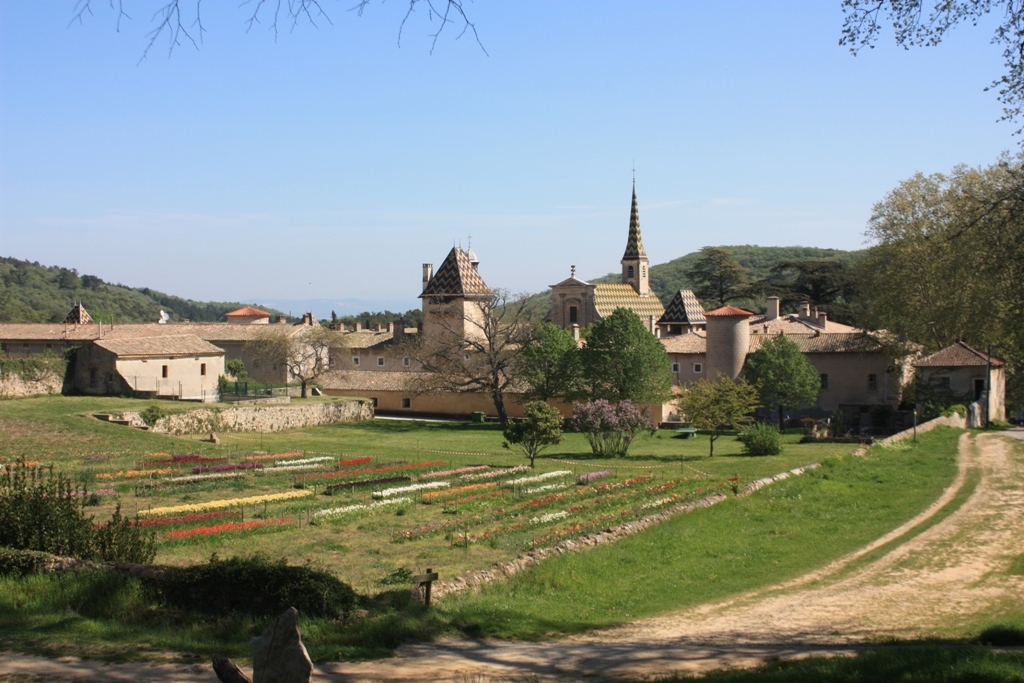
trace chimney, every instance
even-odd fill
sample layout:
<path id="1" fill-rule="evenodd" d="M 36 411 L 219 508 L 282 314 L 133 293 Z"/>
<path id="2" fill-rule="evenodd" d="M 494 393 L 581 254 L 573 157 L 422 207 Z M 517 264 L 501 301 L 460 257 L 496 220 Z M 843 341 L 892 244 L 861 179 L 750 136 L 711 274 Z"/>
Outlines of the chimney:
<path id="1" fill-rule="evenodd" d="M 374 326 L 374 330 L 376 333 L 380 333 L 382 331 L 382 327 L 380 323 L 376 323 Z"/>
<path id="2" fill-rule="evenodd" d="M 648 326 L 648 330 L 651 334 L 655 334 L 656 326 L 655 322 L 656 320 L 655 316 L 649 314 Z"/>
<path id="3" fill-rule="evenodd" d="M 280 315 L 276 317 L 276 323 L 279 324 L 286 324 L 287 320 L 286 316 L 282 315 Z"/>
<path id="4" fill-rule="evenodd" d="M 346 330 L 346 324 L 340 321 L 337 325 L 338 332 L 339 331 L 344 333 Z"/>
<path id="5" fill-rule="evenodd" d="M 817 320 L 818 324 L 823 330 L 827 331 L 827 313 L 823 311 L 819 311 L 817 316 Z"/>
<path id="6" fill-rule="evenodd" d="M 401 342 L 404 338 L 405 326 L 403 321 L 396 321 L 389 324 L 389 330 L 393 333 L 392 339 L 397 342 Z"/>
<path id="7" fill-rule="evenodd" d="M 360 322 L 356 322 L 355 325 L 355 331 L 359 333 L 362 329 L 362 323 Z"/>
<path id="8" fill-rule="evenodd" d="M 809 301 L 803 301 L 800 305 L 800 317 L 806 320 L 811 320 L 811 306 Z"/>
<path id="9" fill-rule="evenodd" d="M 767 298 L 767 309 L 766 318 L 769 320 L 774 320 L 778 318 L 780 313 L 780 299 L 776 296 L 771 296 Z"/>
<path id="10" fill-rule="evenodd" d="M 423 286 L 425 287 L 433 277 L 433 264 L 427 263 L 423 263 L 422 268 Z"/>
<path id="11" fill-rule="evenodd" d="M 572 331 L 573 339 L 578 343 L 580 339 L 580 328 L 579 324 L 572 324 Z"/>
<path id="12" fill-rule="evenodd" d="M 390 322 L 388 323 L 387 324 L 387 332 L 393 335 L 395 331 L 395 324 L 394 322 Z"/>

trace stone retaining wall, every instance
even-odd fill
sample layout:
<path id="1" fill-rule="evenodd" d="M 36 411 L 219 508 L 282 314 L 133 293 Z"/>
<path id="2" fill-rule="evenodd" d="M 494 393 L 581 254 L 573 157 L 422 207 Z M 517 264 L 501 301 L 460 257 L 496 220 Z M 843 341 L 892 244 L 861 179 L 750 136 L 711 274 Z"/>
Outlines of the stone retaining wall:
<path id="1" fill-rule="evenodd" d="M 640 532 L 680 514 L 688 513 L 696 509 L 709 507 L 728 499 L 725 494 L 716 494 L 687 503 L 611 528 L 572 539 L 568 539 L 546 548 L 535 549 L 509 561 L 497 563 L 489 570 L 472 570 L 449 581 L 439 581 L 432 586 L 432 596 L 439 599 L 444 596 L 462 592 L 479 590 L 486 583 L 511 577 L 552 556 L 582 551 L 601 545 L 613 543 L 623 538 Z M 749 483 L 741 496 L 750 494 L 766 485 L 818 467 L 818 462 Z M 418 593 L 423 589 L 413 589 Z"/>
<path id="2" fill-rule="evenodd" d="M 40 395 L 60 395 L 63 387 L 63 376 L 51 371 L 40 371 L 35 373 L 31 380 L 24 379 L 16 373 L 8 373 L 0 377 L 0 397 L 7 398 L 13 398 Z"/>
<path id="3" fill-rule="evenodd" d="M 216 432 L 273 432 L 321 425 L 345 423 L 373 419 L 374 413 L 372 404 L 368 401 L 334 401 L 302 405 L 274 406 L 240 406 L 203 408 L 163 416 L 151 427 L 151 431 L 178 436 Z M 134 427 L 143 425 L 140 413 L 136 411 L 127 411 L 111 418 L 115 420 L 124 420 Z"/>
<path id="4" fill-rule="evenodd" d="M 954 414 L 948 417 L 941 416 L 917 425 L 916 430 L 917 434 L 925 433 L 937 427 L 943 426 L 947 426 L 960 429 L 966 429 L 966 419 L 958 414 Z M 913 427 L 887 437 L 875 440 L 874 443 L 882 445 L 890 444 L 913 438 L 915 433 Z M 855 456 L 863 456 L 868 450 L 869 446 L 863 446 L 854 453 Z"/>

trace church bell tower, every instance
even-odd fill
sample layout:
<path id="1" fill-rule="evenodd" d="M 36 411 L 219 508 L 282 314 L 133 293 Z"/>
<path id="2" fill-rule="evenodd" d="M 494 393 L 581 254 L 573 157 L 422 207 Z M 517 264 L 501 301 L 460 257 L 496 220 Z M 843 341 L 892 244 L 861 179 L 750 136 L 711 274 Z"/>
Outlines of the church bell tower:
<path id="1" fill-rule="evenodd" d="M 622 266 L 622 282 L 633 287 L 639 296 L 650 296 L 649 277 L 649 261 L 642 242 L 634 179 L 627 245 L 621 262 Z"/>

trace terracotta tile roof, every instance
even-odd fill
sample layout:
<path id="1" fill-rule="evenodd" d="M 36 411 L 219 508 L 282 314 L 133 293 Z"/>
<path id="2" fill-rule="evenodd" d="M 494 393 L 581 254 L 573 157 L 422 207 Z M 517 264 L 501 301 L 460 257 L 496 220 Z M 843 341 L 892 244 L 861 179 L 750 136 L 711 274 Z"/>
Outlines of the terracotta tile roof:
<path id="1" fill-rule="evenodd" d="M 667 353 L 688 354 L 702 354 L 706 353 L 706 339 L 703 335 L 695 333 L 689 333 L 670 337 L 661 338 L 661 343 L 665 348 Z"/>
<path id="2" fill-rule="evenodd" d="M 739 308 L 727 305 L 705 313 L 705 317 L 744 317 L 753 316 L 753 313 Z"/>
<path id="3" fill-rule="evenodd" d="M 706 322 L 704 309 L 695 295 L 691 290 L 679 290 L 666 309 L 664 315 L 657 322 L 664 324 L 686 324 L 691 325 L 702 324 Z"/>
<path id="4" fill-rule="evenodd" d="M 642 241 L 641 234 L 637 201 L 634 182 L 632 197 L 629 227 L 627 243 L 622 260 L 641 258 L 647 258 Z"/>
<path id="5" fill-rule="evenodd" d="M 224 350 L 193 335 L 175 335 L 171 336 L 125 339 L 113 339 L 107 338 L 93 341 L 96 346 L 106 349 L 119 357 L 186 356 L 199 356 L 224 355 Z"/>
<path id="6" fill-rule="evenodd" d="M 354 349 L 360 349 L 371 348 L 375 346 L 389 342 L 393 339 L 393 334 L 387 331 L 377 332 L 373 330 L 363 330 L 359 331 L 344 332 L 342 338 L 344 342 L 345 348 Z"/>
<path id="7" fill-rule="evenodd" d="M 207 341 L 244 342 L 252 339 L 276 325 L 241 325 L 225 323 L 168 323 L 163 325 L 156 323 L 102 325 L 102 339 L 130 339 L 188 334 L 193 334 Z M 99 339 L 101 326 L 97 324 L 79 325 L 47 324 L 0 324 L 0 341 L 85 341 Z M 301 326 L 281 325 L 282 329 L 288 330 L 290 334 L 296 334 L 305 328 Z"/>
<path id="8" fill-rule="evenodd" d="M 478 271 L 472 264 L 467 254 L 460 247 L 454 247 L 423 290 L 419 298 L 434 297 L 442 298 L 455 297 L 478 298 L 488 298 L 492 296 L 492 292 L 484 282 Z"/>
<path id="9" fill-rule="evenodd" d="M 795 343 L 802 353 L 878 353 L 882 351 L 883 347 L 882 343 L 875 337 L 862 332 L 854 333 L 827 333 L 792 335 L 788 334 L 784 336 Z M 778 335 L 759 335 L 750 335 L 749 353 L 753 353 L 760 348 L 765 339 L 773 338 Z"/>
<path id="10" fill-rule="evenodd" d="M 768 325 L 768 334 L 806 334 L 813 331 L 843 333 L 852 333 L 861 332 L 857 328 L 841 323 L 829 320 L 825 329 L 812 321 L 800 318 L 797 314 L 788 314 L 769 321 L 765 315 L 756 315 L 749 320 L 751 327 L 758 328 L 757 332 L 763 332 L 763 325 Z M 750 331 L 754 333 L 754 328 Z"/>
<path id="11" fill-rule="evenodd" d="M 601 317 L 608 317 L 618 308 L 625 308 L 634 312 L 646 322 L 647 318 L 652 315 L 658 320 L 664 313 L 664 308 L 656 296 L 640 297 L 630 284 L 597 284 L 594 290 L 594 304 Z"/>
<path id="12" fill-rule="evenodd" d="M 247 306 L 227 313 L 225 313 L 225 317 L 270 317 L 270 313 L 251 306 Z"/>
<path id="13" fill-rule="evenodd" d="M 915 367 L 955 367 L 988 366 L 990 355 L 973 347 L 962 341 L 960 341 L 912 364 Z M 1000 367 L 1004 365 L 1004 361 L 991 355 L 991 363 L 993 367 Z"/>

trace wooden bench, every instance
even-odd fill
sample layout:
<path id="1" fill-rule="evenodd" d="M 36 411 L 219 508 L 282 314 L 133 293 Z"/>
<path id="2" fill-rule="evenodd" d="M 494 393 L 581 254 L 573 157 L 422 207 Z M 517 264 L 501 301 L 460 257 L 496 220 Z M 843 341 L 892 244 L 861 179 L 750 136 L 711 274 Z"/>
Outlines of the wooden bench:
<path id="1" fill-rule="evenodd" d="M 696 435 L 698 430 L 696 428 L 688 427 L 684 427 L 675 430 L 677 434 L 677 438 L 681 438 L 686 439 L 692 437 Z"/>

